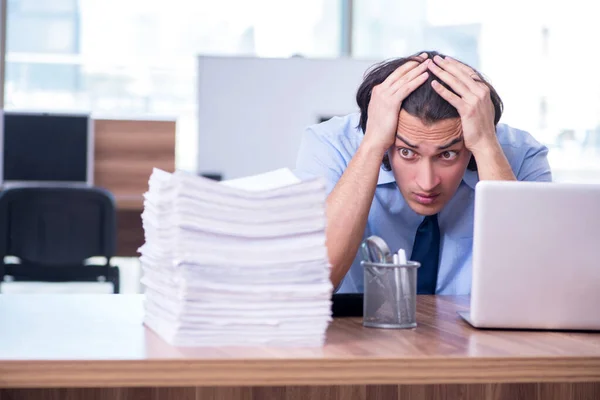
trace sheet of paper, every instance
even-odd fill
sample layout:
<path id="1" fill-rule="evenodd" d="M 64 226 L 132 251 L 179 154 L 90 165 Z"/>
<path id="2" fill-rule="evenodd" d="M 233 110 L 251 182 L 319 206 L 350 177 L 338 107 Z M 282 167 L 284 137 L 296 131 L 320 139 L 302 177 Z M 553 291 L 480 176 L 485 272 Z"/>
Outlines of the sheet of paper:
<path id="1" fill-rule="evenodd" d="M 285 187 L 291 185 L 296 184 L 301 182 L 293 173 L 289 168 L 282 168 L 276 170 L 252 176 L 222 181 L 221 184 L 231 187 L 252 191 L 262 191 Z"/>

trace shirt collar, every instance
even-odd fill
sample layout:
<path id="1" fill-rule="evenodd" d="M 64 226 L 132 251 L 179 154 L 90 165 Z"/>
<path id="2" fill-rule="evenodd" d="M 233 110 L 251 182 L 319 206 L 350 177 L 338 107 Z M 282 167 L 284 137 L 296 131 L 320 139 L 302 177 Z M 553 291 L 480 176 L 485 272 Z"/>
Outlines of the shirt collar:
<path id="1" fill-rule="evenodd" d="M 390 183 L 395 182 L 395 179 L 392 171 L 387 171 L 380 167 L 379 175 L 378 178 L 377 185 L 382 185 Z M 470 188 L 474 190 L 476 185 L 479 180 L 477 171 L 466 170 L 464 175 L 463 180 Z"/>

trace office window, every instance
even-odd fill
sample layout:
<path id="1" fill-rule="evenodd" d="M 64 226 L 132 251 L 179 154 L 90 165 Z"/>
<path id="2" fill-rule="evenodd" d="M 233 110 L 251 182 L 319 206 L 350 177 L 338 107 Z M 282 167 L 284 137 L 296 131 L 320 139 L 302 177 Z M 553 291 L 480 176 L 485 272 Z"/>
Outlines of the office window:
<path id="1" fill-rule="evenodd" d="M 312 57 L 338 57 L 340 47 L 340 0 L 225 0 L 219 1 L 156 0 L 8 0 L 7 70 L 4 105 L 8 109 L 45 109 L 59 111 L 92 111 L 93 115 L 124 117 L 169 117 L 178 119 L 177 166 L 184 169 L 193 169 L 196 161 L 196 70 L 196 55 L 201 54 L 253 55 L 264 57 L 287 57 L 297 55 Z"/>
<path id="2" fill-rule="evenodd" d="M 7 28 L 7 50 L 11 53 L 35 53 L 76 54 L 78 49 L 79 14 L 77 0 L 57 0 L 47 1 L 25 0 L 9 0 L 7 4 L 7 18 L 9 22 Z"/>
<path id="3" fill-rule="evenodd" d="M 459 0 L 450 2 L 442 0 L 355 0 L 354 27 L 354 57 L 378 59 L 402 56 L 424 49 L 436 49 L 460 59 L 479 69 L 497 89 L 505 104 L 505 112 L 501 121 L 528 131 L 550 147 L 550 162 L 558 180 L 600 180 L 600 81 L 600 77 L 594 71 L 600 57 L 594 49 L 593 39 L 600 36 L 600 27 L 595 19 L 597 12 L 594 4 L 580 0 L 553 2 L 510 0 L 499 2 L 495 1 Z"/>

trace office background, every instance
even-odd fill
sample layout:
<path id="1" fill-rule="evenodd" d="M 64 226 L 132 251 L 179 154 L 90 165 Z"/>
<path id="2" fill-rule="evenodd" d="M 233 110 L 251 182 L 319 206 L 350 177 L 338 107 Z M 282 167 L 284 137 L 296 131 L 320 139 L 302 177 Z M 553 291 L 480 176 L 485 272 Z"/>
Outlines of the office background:
<path id="1" fill-rule="evenodd" d="M 528 131 L 550 147 L 550 160 L 556 179 L 566 181 L 600 181 L 600 78 L 594 71 L 600 57 L 592 49 L 593 38 L 600 36 L 600 26 L 595 22 L 596 5 L 580 0 L 554 2 L 509 0 L 502 2 L 463 0 L 449 2 L 440 0 L 253 0 L 194 1 L 122 0 L 6 0 L 6 46 L 1 56 L 4 61 L 4 110 L 43 110 L 53 112 L 90 112 L 95 119 L 176 120 L 175 166 L 187 171 L 223 173 L 219 165 L 203 164 L 203 153 L 233 145 L 227 132 L 213 132 L 209 148 L 203 147 L 200 99 L 212 99 L 199 95 L 199 60 L 203 57 L 234 59 L 261 58 L 323 60 L 331 62 L 349 60 L 369 64 L 388 58 L 405 55 L 424 49 L 434 49 L 456 57 L 481 70 L 498 90 L 506 106 L 502 121 Z M 267 111 L 268 101 L 262 98 L 262 109 L 252 110 L 253 103 L 248 102 L 249 112 L 286 115 L 288 103 L 278 101 Z M 276 141 L 256 140 L 266 153 L 279 147 Z M 320 118 L 343 112 L 338 108 L 323 111 Z M 245 164 L 262 158 L 249 150 Z M 281 134 L 295 137 L 301 133 L 301 127 Z M 137 290 L 137 285 L 125 283 L 122 290 Z M 223 154 L 212 154 L 216 158 L 226 159 L 230 154 L 222 150 Z M 134 271 L 136 258 L 128 258 L 124 263 L 130 262 Z M 235 120 L 238 111 L 227 110 Z M 266 90 L 255 96 L 270 96 Z"/>

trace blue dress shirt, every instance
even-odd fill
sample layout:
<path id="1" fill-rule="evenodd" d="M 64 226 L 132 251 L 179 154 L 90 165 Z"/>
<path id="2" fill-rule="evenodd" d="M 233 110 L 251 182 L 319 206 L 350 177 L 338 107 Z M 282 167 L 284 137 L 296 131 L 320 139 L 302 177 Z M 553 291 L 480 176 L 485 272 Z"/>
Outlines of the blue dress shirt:
<path id="1" fill-rule="evenodd" d="M 436 294 L 470 294 L 473 233 L 474 201 L 474 189 L 478 179 L 477 172 L 467 170 L 455 194 L 438 215 L 441 236 L 440 257 Z M 320 176 L 326 179 L 328 194 L 334 188 L 363 139 L 362 129 L 358 126 L 360 114 L 356 113 L 343 117 L 336 117 L 325 122 L 308 127 L 303 135 L 297 159 L 295 172 L 299 177 Z M 417 214 L 408 206 L 397 186 L 392 172 L 380 169 L 376 190 L 369 214 L 364 236 L 376 235 L 382 237 L 394 252 L 403 247 L 411 255 L 415 232 L 423 217 Z M 526 132 L 503 124 L 497 124 L 497 137 L 517 179 L 523 181 L 551 181 L 552 177 L 547 157 L 548 149 Z M 363 271 L 360 263 L 360 251 L 336 292 L 363 292 Z"/>

